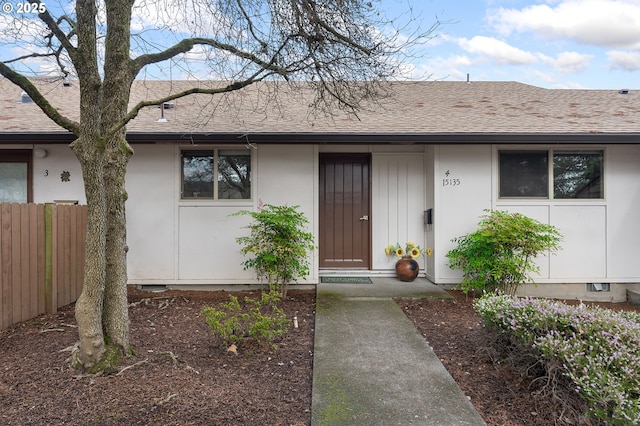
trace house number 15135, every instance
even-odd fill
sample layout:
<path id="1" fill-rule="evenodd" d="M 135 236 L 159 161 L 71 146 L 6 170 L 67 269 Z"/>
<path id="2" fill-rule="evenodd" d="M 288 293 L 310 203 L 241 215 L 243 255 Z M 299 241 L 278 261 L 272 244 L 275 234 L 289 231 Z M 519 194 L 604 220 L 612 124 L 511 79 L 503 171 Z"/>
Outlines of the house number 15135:
<path id="1" fill-rule="evenodd" d="M 457 186 L 461 185 L 461 179 L 457 178 L 445 178 L 447 179 L 442 179 L 442 185 L 443 187 L 448 186 Z"/>

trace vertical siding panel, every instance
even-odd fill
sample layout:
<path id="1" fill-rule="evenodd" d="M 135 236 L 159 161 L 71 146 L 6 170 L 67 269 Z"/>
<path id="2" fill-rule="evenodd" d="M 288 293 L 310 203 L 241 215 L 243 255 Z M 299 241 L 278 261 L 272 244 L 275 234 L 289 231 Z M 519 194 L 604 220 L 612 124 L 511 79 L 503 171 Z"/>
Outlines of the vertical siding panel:
<path id="1" fill-rule="evenodd" d="M 65 236 L 64 231 L 64 215 L 65 213 L 63 205 L 56 205 L 57 215 L 57 220 L 55 225 L 57 229 L 57 235 L 55 249 L 57 257 L 57 301 L 56 308 L 59 308 L 64 305 L 66 288 L 66 283 L 64 279 L 65 267 L 65 260 L 66 262 L 64 251 Z"/>
<path id="2" fill-rule="evenodd" d="M 64 208 L 65 213 L 64 218 L 64 243 L 63 250 L 65 261 L 64 270 L 65 295 L 63 304 L 59 306 L 66 306 L 72 302 L 72 285 L 76 286 L 72 281 L 71 267 L 72 269 L 71 242 L 72 214 L 73 206 L 65 205 Z"/>
<path id="3" fill-rule="evenodd" d="M 38 247 L 40 243 L 38 240 L 37 213 L 39 205 L 34 204 L 27 204 L 26 206 L 28 211 L 29 221 L 29 242 L 28 246 L 29 256 L 29 282 L 28 301 L 29 307 L 28 314 L 28 318 L 33 318 L 39 314 L 38 305 Z"/>
<path id="4" fill-rule="evenodd" d="M 12 322 L 15 323 L 22 321 L 22 262 L 27 259 L 23 259 L 22 244 L 22 218 L 20 204 L 14 203 L 12 206 L 12 240 L 11 244 L 12 256 L 12 278 L 11 285 L 12 289 L 13 309 Z"/>
<path id="5" fill-rule="evenodd" d="M 36 256 L 37 258 L 37 276 L 36 281 L 37 283 L 36 288 L 37 294 L 36 298 L 37 302 L 37 310 L 38 314 L 46 312 L 45 301 L 45 269 L 46 271 L 45 258 L 45 207 L 43 204 L 39 204 L 36 210 L 36 223 L 37 231 L 36 229 L 38 243 Z"/>
<path id="6" fill-rule="evenodd" d="M 58 205 L 58 229 L 59 229 L 57 245 L 59 267 L 58 268 L 59 275 L 58 290 L 58 308 L 67 304 L 69 299 L 69 276 L 68 272 L 69 266 L 69 246 L 68 242 L 69 216 L 68 206 L 62 205 Z"/>
<path id="7" fill-rule="evenodd" d="M 20 224 L 21 229 L 20 236 L 21 268 L 21 279 L 18 285 L 21 289 L 20 294 L 20 322 L 30 318 L 30 285 L 30 265 L 31 261 L 30 256 L 30 250 L 29 246 L 30 242 L 30 237 L 29 204 L 20 204 Z"/>
<path id="8" fill-rule="evenodd" d="M 77 289 L 79 285 L 79 277 L 77 273 L 79 266 L 78 262 L 79 258 L 80 236 L 82 233 L 80 228 L 81 224 L 81 209 L 76 206 L 70 206 L 71 217 L 70 236 L 70 267 L 69 271 L 70 283 L 70 304 L 77 298 Z"/>
<path id="9" fill-rule="evenodd" d="M 87 206 L 82 206 L 79 208 L 81 220 L 79 226 L 79 232 L 77 236 L 79 242 L 78 247 L 78 261 L 77 266 L 76 273 L 78 277 L 75 298 L 77 300 L 81 293 L 83 288 L 84 278 L 85 243 L 86 242 L 87 222 Z"/>
<path id="10" fill-rule="evenodd" d="M 55 269 L 53 266 L 53 229 L 52 225 L 53 221 L 53 206 L 50 204 L 45 204 L 44 223 L 45 238 L 44 241 L 44 256 L 45 260 L 44 283 L 45 312 L 49 313 L 54 312 L 55 306 L 53 303 L 53 274 Z"/>
<path id="11" fill-rule="evenodd" d="M 87 206 L 65 206 L 34 204 L 0 203 L 0 329 L 5 329 L 19 322 L 27 320 L 46 312 L 56 312 L 57 308 L 75 302 L 82 289 L 84 270 L 84 254 L 87 220 Z"/>
<path id="12" fill-rule="evenodd" d="M 384 153 L 374 155 L 372 163 L 373 186 L 372 213 L 375 222 L 373 228 L 373 269 L 391 269 L 394 263 L 393 258 L 388 259 L 381 250 L 388 245 L 398 243 L 402 245 L 411 240 L 425 249 L 425 234 L 423 222 L 423 211 L 425 207 L 425 189 L 423 177 L 423 156 L 414 154 L 391 154 Z"/>
<path id="13" fill-rule="evenodd" d="M 11 278 L 12 298 L 12 315 L 11 319 L 12 323 L 20 322 L 22 317 L 21 306 L 22 299 L 21 296 L 21 275 L 22 271 L 21 264 L 22 260 L 21 241 L 21 225 L 20 204 L 14 203 L 11 206 L 12 225 L 11 240 L 12 272 Z"/>
<path id="14" fill-rule="evenodd" d="M 51 254 L 51 270 L 50 274 L 51 286 L 51 298 L 50 302 L 51 306 L 51 312 L 53 313 L 57 312 L 58 304 L 58 288 L 59 284 L 58 273 L 58 219 L 58 206 L 54 204 L 50 206 L 51 208 L 51 242 L 50 246 Z"/>
<path id="15" fill-rule="evenodd" d="M 0 324 L 3 330 L 11 325 L 11 304 L 12 300 L 10 283 L 11 271 L 11 249 L 10 245 L 11 229 L 11 211 L 9 203 L 0 203 L 0 269 Z"/>
<path id="16" fill-rule="evenodd" d="M 64 227 L 62 223 L 64 215 L 63 206 L 61 205 L 55 205 L 56 215 L 56 219 L 54 223 L 54 226 L 56 230 L 56 236 L 54 248 L 54 252 L 56 255 L 56 280 L 57 284 L 56 289 L 56 309 L 64 305 L 64 290 L 65 285 L 63 276 L 64 272 L 64 255 L 63 251 L 64 241 Z"/>

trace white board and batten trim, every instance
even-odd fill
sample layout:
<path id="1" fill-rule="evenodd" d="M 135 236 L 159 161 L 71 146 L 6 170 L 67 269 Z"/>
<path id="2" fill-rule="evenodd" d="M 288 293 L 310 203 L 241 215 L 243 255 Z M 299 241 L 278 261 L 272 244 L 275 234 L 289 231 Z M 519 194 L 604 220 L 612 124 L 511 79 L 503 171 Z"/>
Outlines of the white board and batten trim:
<path id="1" fill-rule="evenodd" d="M 424 151 L 412 153 L 372 153 L 372 244 L 373 270 L 389 270 L 393 268 L 396 259 L 387 257 L 384 252 L 384 248 L 391 244 L 398 243 L 403 246 L 408 242 L 413 242 L 422 248 L 426 248 L 424 217 L 425 203 L 425 170 Z M 418 258 L 421 270 L 425 267 L 424 257 Z"/>

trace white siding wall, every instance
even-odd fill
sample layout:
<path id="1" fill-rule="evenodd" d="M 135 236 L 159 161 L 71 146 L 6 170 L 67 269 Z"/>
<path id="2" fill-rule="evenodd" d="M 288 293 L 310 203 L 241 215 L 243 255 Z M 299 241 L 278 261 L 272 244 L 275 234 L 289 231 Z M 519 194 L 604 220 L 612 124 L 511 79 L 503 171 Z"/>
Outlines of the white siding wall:
<path id="1" fill-rule="evenodd" d="M 640 231 L 640 146 L 613 146 L 607 148 L 605 158 L 605 191 L 608 208 L 606 215 L 607 231 L 606 257 L 608 274 L 611 279 L 629 282 L 640 282 Z M 606 248 L 598 248 L 600 254 Z"/>
<path id="2" fill-rule="evenodd" d="M 177 279 L 176 222 L 177 189 L 175 176 L 179 169 L 175 155 L 175 147 L 170 145 L 139 145 L 134 147 L 135 153 L 130 161 L 126 181 L 128 195 L 127 208 L 128 271 L 131 282 L 143 281 L 156 284 Z"/>
<path id="3" fill-rule="evenodd" d="M 237 207 L 185 205 L 179 207 L 177 248 L 178 252 L 178 280 L 182 283 L 205 284 L 224 284 L 247 283 L 255 280 L 251 270 L 244 271 L 241 263 L 243 259 L 240 253 L 240 246 L 235 242 L 235 238 L 241 235 L 242 229 L 248 222 L 247 217 L 229 217 L 234 213 L 246 207 Z"/>
<path id="4" fill-rule="evenodd" d="M 257 154 L 258 162 L 257 193 L 258 201 L 265 204 L 280 205 L 298 205 L 309 221 L 309 231 L 313 233 L 317 244 L 318 238 L 317 221 L 318 186 L 317 150 L 314 146 L 294 145 L 267 145 L 258 147 Z M 311 273 L 307 281 L 315 283 L 318 281 L 318 261 L 317 254 L 315 251 L 309 258 L 311 269 Z"/>
<path id="5" fill-rule="evenodd" d="M 576 297 L 584 297 L 584 282 L 634 283 L 640 281 L 640 212 L 640 146 L 607 146 L 605 150 L 605 200 L 554 202 L 525 201 L 517 203 L 497 200 L 497 167 L 495 157 L 498 147 L 484 146 L 433 146 L 419 147 L 366 146 L 340 147 L 341 152 L 372 152 L 372 269 L 381 272 L 391 271 L 394 263 L 383 255 L 386 244 L 414 240 L 424 248 L 433 248 L 433 257 L 422 259 L 421 267 L 426 266 L 428 277 L 439 284 L 452 284 L 459 281 L 461 273 L 449 269 L 445 255 L 454 245 L 451 239 L 473 231 L 484 209 L 494 208 L 520 212 L 558 227 L 565 237 L 559 254 L 538 258 L 541 268 L 536 287 L 527 287 L 526 294 L 567 296 L 567 292 L 545 284 L 562 283 Z M 253 152 L 253 200 L 213 203 L 180 201 L 180 165 L 179 148 L 173 145 L 138 145 L 131 161 L 127 178 L 128 204 L 129 275 L 133 284 L 164 284 L 245 283 L 254 280 L 252 271 L 243 271 L 236 239 L 248 219 L 228 216 L 239 209 L 256 209 L 259 203 L 299 205 L 310 221 L 310 230 L 317 236 L 318 172 L 317 168 L 318 146 L 261 146 Z M 39 203 L 57 200 L 85 201 L 80 165 L 67 145 L 33 145 L 47 150 L 47 157 L 33 159 L 34 201 Z M 423 210 L 434 207 L 434 222 L 431 227 L 423 225 Z M 318 282 L 317 258 L 313 255 L 310 282 Z M 60 176 L 66 170 L 70 175 L 70 182 L 63 182 Z M 601 296 L 620 299 L 621 293 Z"/>
<path id="6" fill-rule="evenodd" d="M 479 216 L 488 208 L 518 212 L 557 227 L 563 236 L 560 250 L 557 254 L 538 257 L 537 262 L 541 270 L 535 278 L 538 285 L 524 287 L 521 292 L 526 295 L 581 298 L 595 300 L 624 300 L 626 285 L 613 286 L 610 293 L 587 293 L 585 283 L 602 282 L 626 284 L 640 281 L 640 264 L 637 259 L 640 248 L 640 222 L 637 218 L 640 207 L 640 146 L 608 146 L 605 150 L 605 169 L 604 174 L 605 200 L 499 200 L 497 196 L 497 169 L 496 158 L 498 147 L 470 146 L 435 146 L 433 156 L 435 181 L 434 203 L 436 207 L 433 227 L 435 252 L 433 281 L 444 284 L 457 283 L 461 276 L 460 271 L 450 271 L 445 254 L 456 245 L 450 239 L 475 231 Z M 445 185 L 441 179 L 460 178 L 460 185 Z"/>
<path id="7" fill-rule="evenodd" d="M 425 249 L 425 236 L 423 214 L 425 203 L 424 152 L 395 154 L 374 152 L 372 156 L 372 204 L 371 223 L 373 231 L 372 239 L 373 265 L 373 270 L 393 270 L 396 258 L 387 258 L 384 253 L 384 248 L 390 244 L 398 243 L 404 245 L 410 240 Z M 424 271 L 424 258 L 419 258 L 420 269 Z"/>
<path id="8" fill-rule="evenodd" d="M 458 282 L 461 276 L 460 271 L 454 271 L 449 268 L 446 253 L 455 246 L 452 239 L 474 231 L 479 217 L 483 214 L 483 210 L 492 208 L 492 152 L 490 146 L 483 146 L 457 145 L 453 146 L 435 146 L 434 184 L 435 202 L 433 230 L 435 234 L 434 257 L 434 275 L 437 283 L 449 283 Z"/>
<path id="9" fill-rule="evenodd" d="M 33 157 L 33 202 L 38 203 L 48 203 L 57 200 L 75 200 L 82 204 L 86 204 L 81 166 L 68 145 L 34 145 L 33 149 L 43 149 L 47 152 L 44 158 Z M 69 181 L 63 181 L 61 177 L 63 172 L 69 172 Z"/>

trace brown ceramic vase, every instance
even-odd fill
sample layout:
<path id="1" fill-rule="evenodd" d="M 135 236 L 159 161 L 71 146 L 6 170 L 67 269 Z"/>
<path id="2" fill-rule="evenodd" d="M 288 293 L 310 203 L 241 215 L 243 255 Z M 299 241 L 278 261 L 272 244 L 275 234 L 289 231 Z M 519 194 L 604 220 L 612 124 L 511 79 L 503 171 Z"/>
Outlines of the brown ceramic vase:
<path id="1" fill-rule="evenodd" d="M 401 281 L 405 282 L 409 282 L 414 281 L 417 276 L 419 272 L 419 266 L 417 261 L 409 256 L 405 256 L 398 260 L 395 267 L 396 271 L 397 278 Z"/>

